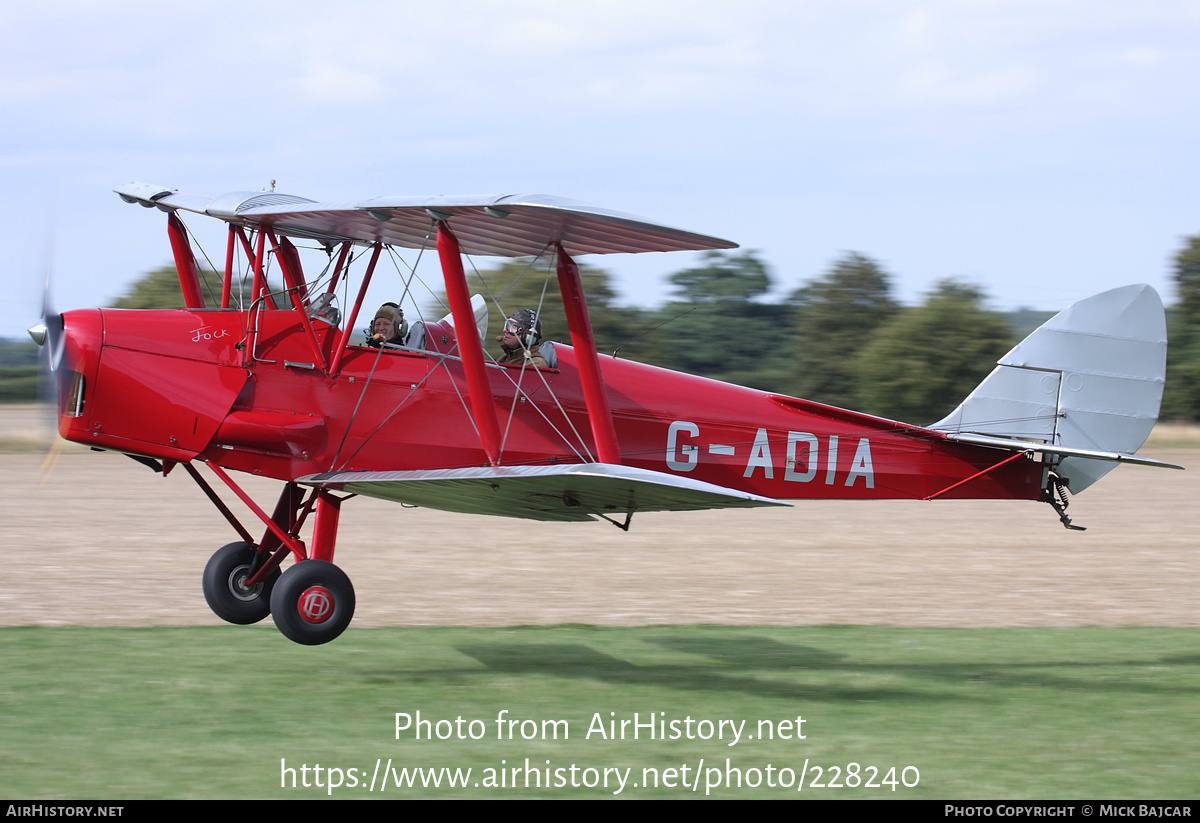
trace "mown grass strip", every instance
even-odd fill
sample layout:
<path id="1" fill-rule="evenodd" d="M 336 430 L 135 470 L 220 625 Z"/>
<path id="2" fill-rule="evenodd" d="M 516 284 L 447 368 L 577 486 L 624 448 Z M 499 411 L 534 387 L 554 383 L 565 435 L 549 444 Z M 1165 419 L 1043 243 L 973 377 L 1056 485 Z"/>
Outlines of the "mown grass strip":
<path id="1" fill-rule="evenodd" d="M 800 797 L 993 798 L 1193 798 L 1200 792 L 1200 630 L 1108 629 L 729 628 L 690 626 L 352 629 L 337 642 L 317 649 L 286 642 L 268 625 L 248 628 L 0 628 L 0 795 L 23 798 L 366 797 L 408 796 L 792 797 L 804 762 L 811 764 Z M 395 787 L 403 769 L 450 769 L 439 786 Z M 430 722 L 415 740 L 415 723 L 396 736 L 396 713 Z M 394 770 L 384 793 L 365 788 L 389 762 Z M 449 788 L 452 769 L 472 769 L 465 788 Z M 812 787 L 813 766 L 841 787 Z M 896 767 L 895 785 L 864 786 Z"/>

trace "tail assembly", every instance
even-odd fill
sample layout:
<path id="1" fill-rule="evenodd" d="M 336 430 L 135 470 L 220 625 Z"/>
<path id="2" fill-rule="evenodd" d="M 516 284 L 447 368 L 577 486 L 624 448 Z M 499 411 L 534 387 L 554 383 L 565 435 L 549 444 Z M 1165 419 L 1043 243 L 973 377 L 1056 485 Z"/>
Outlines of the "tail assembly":
<path id="1" fill-rule="evenodd" d="M 949 439 L 997 448 L 1022 449 L 1041 453 L 1047 464 L 1046 494 L 1066 523 L 1064 486 L 1077 494 L 1122 462 L 1177 468 L 1181 467 L 1134 455 L 1157 421 L 1165 379 L 1166 328 L 1163 304 L 1152 286 L 1141 284 L 1111 290 L 1073 304 L 1046 322 L 999 360 L 996 368 L 950 415 L 929 427 L 945 433 Z M 1056 490 L 1062 499 L 1061 507 L 1053 498 Z"/>

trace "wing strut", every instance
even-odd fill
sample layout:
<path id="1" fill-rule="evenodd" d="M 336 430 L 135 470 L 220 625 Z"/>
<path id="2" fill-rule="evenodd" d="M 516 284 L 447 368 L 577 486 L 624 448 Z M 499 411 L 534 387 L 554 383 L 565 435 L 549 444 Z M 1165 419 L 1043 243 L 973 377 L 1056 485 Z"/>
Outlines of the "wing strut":
<path id="1" fill-rule="evenodd" d="M 501 437 L 496 410 L 492 400 L 492 392 L 487 375 L 482 344 L 476 331 L 476 323 L 463 267 L 459 242 L 444 220 L 438 220 L 437 247 L 454 324 L 458 347 L 467 381 L 472 414 L 490 466 L 499 466 Z"/>
<path id="2" fill-rule="evenodd" d="M 183 224 L 173 209 L 168 215 L 168 232 L 176 264 L 179 280 L 187 308 L 196 309 L 205 309 L 205 303 L 191 247 Z"/>
<path id="3" fill-rule="evenodd" d="M 557 274 L 565 312 L 575 353 L 590 424 L 600 463 L 621 464 L 621 457 L 612 416 L 608 403 L 578 266 L 562 247 L 561 243 L 557 243 Z"/>
<path id="4" fill-rule="evenodd" d="M 261 299 L 265 308 L 275 310 L 276 306 L 267 286 L 265 271 L 265 245 L 266 233 L 260 229 L 257 236 L 255 252 L 253 258 L 253 271 L 252 300 L 257 301 Z"/>
<path id="5" fill-rule="evenodd" d="M 224 274 L 222 285 L 221 309 L 230 309 L 233 274 L 233 267 L 236 243 L 235 226 L 230 224 L 228 228 L 228 234 Z"/>
<path id="6" fill-rule="evenodd" d="M 342 361 L 359 312 L 382 250 L 382 244 L 375 244 L 364 278 L 341 335 L 337 342 L 334 356 L 329 369 L 330 378 L 336 378 L 340 373 Z"/>
<path id="7" fill-rule="evenodd" d="M 307 288 L 298 256 L 294 246 L 285 236 L 280 243 L 273 230 L 266 228 L 265 232 L 275 249 L 291 302 L 306 333 L 306 338 L 316 363 L 322 371 L 326 371 L 326 360 L 306 309 Z"/>

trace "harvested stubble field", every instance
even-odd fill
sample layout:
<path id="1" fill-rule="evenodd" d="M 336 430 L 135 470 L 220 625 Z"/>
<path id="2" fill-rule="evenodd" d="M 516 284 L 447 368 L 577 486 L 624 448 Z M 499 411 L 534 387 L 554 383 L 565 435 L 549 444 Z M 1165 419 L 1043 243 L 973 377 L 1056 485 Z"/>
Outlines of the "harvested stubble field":
<path id="1" fill-rule="evenodd" d="M 1143 454 L 1196 468 L 1183 472 L 1124 466 L 1074 500 L 1070 512 L 1088 532 L 1066 532 L 1048 505 L 1025 502 L 800 502 L 791 509 L 637 516 L 628 535 L 606 524 L 539 524 L 503 518 L 461 516 L 358 498 L 343 506 L 337 560 L 353 580 L 359 598 L 354 626 L 411 625 L 650 624 L 974 626 L 1200 626 L 1200 555 L 1196 550 L 1200 470 L 1194 430 L 1160 428 Z M 35 409 L 0 407 L 0 506 L 7 554 L 0 591 L 0 625 L 216 625 L 200 591 L 200 574 L 211 552 L 236 536 L 182 470 L 164 479 L 126 457 L 67 446 L 44 483 Z M 239 475 L 253 495 L 270 507 L 279 484 Z M 252 516 L 227 493 L 232 508 L 248 523 Z"/>

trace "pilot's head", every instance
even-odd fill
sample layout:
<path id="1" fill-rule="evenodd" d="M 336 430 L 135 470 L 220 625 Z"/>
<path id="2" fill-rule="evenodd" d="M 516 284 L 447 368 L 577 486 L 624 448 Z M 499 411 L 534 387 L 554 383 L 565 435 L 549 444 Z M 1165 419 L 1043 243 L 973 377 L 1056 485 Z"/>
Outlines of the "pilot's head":
<path id="1" fill-rule="evenodd" d="M 518 347 L 530 348 L 540 341 L 542 328 L 540 319 L 535 311 L 531 309 L 522 309 L 513 313 L 505 322 L 503 344 L 506 349 L 514 350 Z"/>
<path id="2" fill-rule="evenodd" d="M 396 303 L 386 302 L 377 311 L 371 327 L 371 336 L 387 341 L 395 338 L 394 330 L 400 330 L 404 327 L 403 312 Z"/>

